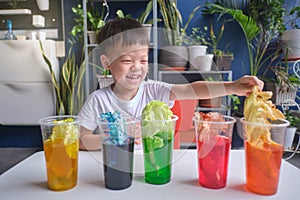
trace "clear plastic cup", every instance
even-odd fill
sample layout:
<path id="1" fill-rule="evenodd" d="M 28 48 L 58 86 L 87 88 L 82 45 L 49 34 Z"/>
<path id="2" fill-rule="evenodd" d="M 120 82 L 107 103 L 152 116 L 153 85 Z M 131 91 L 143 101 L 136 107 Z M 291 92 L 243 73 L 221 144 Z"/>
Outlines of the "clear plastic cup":
<path id="1" fill-rule="evenodd" d="M 228 163 L 230 152 L 232 135 L 234 123 L 236 122 L 235 118 L 228 116 L 223 116 L 221 121 L 206 121 L 195 118 L 193 119 L 195 124 L 197 146 L 198 158 L 198 181 L 201 186 L 212 189 L 218 189 L 223 188 L 227 185 Z"/>
<path id="2" fill-rule="evenodd" d="M 178 118 L 174 114 L 170 120 L 141 120 L 142 132 L 142 138 L 144 154 L 144 160 L 145 180 L 147 183 L 154 184 L 164 184 L 168 183 L 171 179 L 172 163 L 172 158 L 174 139 L 174 135 L 176 122 Z"/>
<path id="3" fill-rule="evenodd" d="M 101 138 L 103 161 L 104 172 L 104 176 L 105 184 L 106 188 L 114 190 L 121 190 L 130 187 L 132 184 L 132 176 L 134 151 L 134 141 L 137 131 L 140 131 L 139 121 L 134 118 L 130 117 L 122 117 L 123 120 L 118 121 L 114 122 L 109 122 L 106 120 L 99 120 L 98 123 Z"/>
<path id="4" fill-rule="evenodd" d="M 282 159 L 285 131 L 289 124 L 288 120 L 277 120 L 270 123 L 272 124 L 263 124 L 247 122 L 241 119 L 243 133 L 245 139 L 244 143 L 245 147 L 246 176 L 246 186 L 251 192 L 259 194 L 268 195 L 272 195 L 276 193 L 278 188 L 278 182 L 279 180 L 281 163 Z"/>
<path id="5" fill-rule="evenodd" d="M 67 115 L 63 116 L 53 116 L 44 118 L 39 120 L 43 140 L 43 144 L 46 163 L 47 177 L 48 184 L 48 188 L 55 191 L 62 191 L 70 189 L 77 185 L 78 167 L 79 134 L 80 128 L 80 122 L 77 116 L 72 116 Z"/>

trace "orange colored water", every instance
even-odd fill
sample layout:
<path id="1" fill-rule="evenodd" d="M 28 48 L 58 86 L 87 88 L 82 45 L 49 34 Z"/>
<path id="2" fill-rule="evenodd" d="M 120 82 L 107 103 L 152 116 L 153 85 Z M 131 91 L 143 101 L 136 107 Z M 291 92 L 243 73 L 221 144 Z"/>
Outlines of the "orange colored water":
<path id="1" fill-rule="evenodd" d="M 278 184 L 280 173 L 280 168 L 281 164 L 283 147 L 281 145 L 274 143 L 269 144 L 265 144 L 263 150 L 262 148 L 258 148 L 245 141 L 246 163 L 246 185 L 249 190 L 255 193 L 266 195 L 271 195 L 277 193 Z"/>
<path id="2" fill-rule="evenodd" d="M 78 141 L 75 141 L 69 144 L 65 145 L 63 138 L 60 138 L 53 140 L 48 139 L 48 140 L 44 142 L 44 149 L 46 161 L 47 170 L 48 184 L 49 189 L 59 191 L 67 190 L 73 187 L 77 184 L 78 157 Z"/>

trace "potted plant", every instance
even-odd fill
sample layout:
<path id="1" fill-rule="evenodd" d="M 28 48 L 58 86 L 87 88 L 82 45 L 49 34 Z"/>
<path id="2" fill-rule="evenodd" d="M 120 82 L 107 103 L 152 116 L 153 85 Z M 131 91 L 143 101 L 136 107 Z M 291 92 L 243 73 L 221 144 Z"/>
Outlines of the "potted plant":
<path id="1" fill-rule="evenodd" d="M 223 35 L 225 27 L 225 21 L 221 26 L 218 34 L 215 34 L 214 25 L 213 27 L 212 21 L 211 21 L 209 30 L 206 26 L 202 29 L 205 29 L 201 31 L 199 27 L 195 28 L 192 29 L 192 33 L 191 35 L 192 41 L 195 41 L 200 44 L 207 46 L 211 48 L 210 50 L 214 57 L 213 58 L 213 62 L 212 69 L 215 70 L 229 70 L 231 65 L 231 61 L 233 60 L 233 53 L 226 51 L 227 47 L 228 48 L 229 44 L 227 44 L 223 51 L 219 47 L 219 43 Z"/>
<path id="2" fill-rule="evenodd" d="M 93 44 L 96 43 L 96 36 L 97 32 L 101 27 L 105 25 L 105 19 L 106 15 L 105 14 L 105 10 L 107 10 L 107 6 L 109 6 L 105 3 L 102 4 L 102 8 L 101 15 L 96 8 L 88 4 L 87 5 L 87 24 L 89 39 L 89 43 Z M 73 38 L 74 42 L 78 40 L 82 42 L 83 40 L 83 33 L 84 25 L 83 27 L 84 19 L 84 15 L 82 6 L 79 3 L 77 6 L 72 8 L 73 13 L 76 15 L 76 18 L 74 19 L 76 23 L 72 28 L 71 32 L 70 33 Z"/>
<path id="3" fill-rule="evenodd" d="M 213 69 L 218 70 L 229 70 L 231 65 L 231 61 L 233 60 L 233 53 L 224 51 L 228 48 L 229 43 L 225 48 L 225 50 L 222 50 L 218 48 L 219 43 L 223 35 L 223 34 L 225 27 L 225 22 L 224 22 L 221 27 L 218 35 L 216 35 L 212 24 L 211 23 L 210 30 L 209 39 L 211 42 L 209 43 L 213 50 L 214 58 L 214 65 Z"/>
<path id="4" fill-rule="evenodd" d="M 294 75 L 289 74 L 287 69 L 288 65 L 286 62 L 287 67 L 283 66 L 279 66 L 273 67 L 271 69 L 274 73 L 275 76 L 270 78 L 262 78 L 265 82 L 265 89 L 273 92 L 272 100 L 276 105 L 280 105 L 287 99 L 295 100 L 298 88 L 300 85 L 300 80 Z"/>
<path id="5" fill-rule="evenodd" d="M 80 68 L 76 65 L 75 61 L 75 57 L 72 52 L 72 48 L 69 49 L 68 55 L 66 59 L 61 68 L 60 77 L 56 77 L 54 72 L 50 61 L 45 54 L 43 48 L 41 41 L 40 46 L 43 58 L 49 68 L 51 75 L 55 93 L 56 95 L 56 115 L 68 115 L 77 114 L 81 108 L 84 102 L 83 95 L 83 91 L 81 87 L 85 70 L 84 63 Z"/>
<path id="6" fill-rule="evenodd" d="M 141 13 L 139 17 L 135 18 L 138 22 L 140 22 L 143 26 L 148 28 L 149 36 L 150 39 L 151 37 L 151 28 L 153 23 L 153 19 L 150 19 L 147 21 L 149 14 L 152 12 L 153 8 L 153 2 L 152 0 L 147 3 L 147 4 L 144 11 Z M 116 15 L 120 18 L 134 18 L 130 15 L 132 14 L 125 14 L 122 9 L 118 9 L 116 12 Z M 158 21 L 161 21 L 159 18 Z"/>
<path id="7" fill-rule="evenodd" d="M 209 14 L 218 14 L 220 18 L 227 14 L 233 18 L 240 26 L 245 37 L 249 58 L 250 75 L 257 75 L 261 69 L 266 65 L 270 66 L 275 59 L 279 56 L 277 42 L 284 29 L 283 22 L 283 17 L 284 9 L 282 8 L 283 2 L 282 0 L 278 0 L 270 1 L 266 0 L 258 1 L 247 1 L 242 6 L 238 6 L 239 2 L 227 1 L 214 0 L 212 3 L 207 3 L 205 8 L 204 13 Z"/>
<path id="8" fill-rule="evenodd" d="M 164 45 L 160 47 L 159 56 L 159 63 L 165 66 L 174 67 L 185 68 L 187 64 L 188 58 L 188 51 L 185 43 L 187 39 L 186 30 L 190 22 L 199 8 L 200 6 L 195 7 L 192 12 L 191 12 L 187 21 L 183 26 L 182 21 L 182 17 L 180 12 L 177 7 L 176 0 L 158 0 L 159 9 L 162 16 L 162 20 L 164 24 L 165 28 L 165 36 L 166 40 Z"/>
<path id="9" fill-rule="evenodd" d="M 147 21 L 147 19 L 150 13 L 152 12 L 153 8 L 153 2 L 152 0 L 148 2 L 145 9 L 140 15 L 139 17 L 135 18 L 136 20 L 142 24 L 151 24 L 154 22 L 152 22 L 153 20 L 151 19 Z M 116 12 L 116 15 L 120 18 L 133 18 L 131 14 L 125 14 L 122 9 L 118 9 Z"/>
<path id="10" fill-rule="evenodd" d="M 188 44 L 188 54 L 189 68 L 190 70 L 209 71 L 211 70 L 213 59 L 213 54 L 207 54 L 207 51 L 208 47 L 205 42 L 206 42 L 206 40 L 205 35 L 201 32 L 199 27 L 192 27 L 192 32 L 187 39 L 186 44 Z M 208 27 L 204 27 L 205 30 Z"/>
<path id="11" fill-rule="evenodd" d="M 297 127 L 300 123 L 300 118 L 297 116 L 293 115 L 289 109 L 285 109 L 287 110 L 284 110 L 284 114 L 286 118 L 290 123 L 290 125 L 286 130 L 285 138 L 284 149 L 291 150 L 292 150 L 293 142 L 295 134 L 297 130 Z"/>

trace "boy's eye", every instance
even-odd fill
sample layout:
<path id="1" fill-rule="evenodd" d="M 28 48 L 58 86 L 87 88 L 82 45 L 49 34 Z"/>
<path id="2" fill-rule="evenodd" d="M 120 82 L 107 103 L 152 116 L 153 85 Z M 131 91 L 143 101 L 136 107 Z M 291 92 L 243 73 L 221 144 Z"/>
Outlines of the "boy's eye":
<path id="1" fill-rule="evenodd" d="M 125 59 L 121 61 L 125 64 L 129 64 L 133 61 L 129 59 Z"/>
<path id="2" fill-rule="evenodd" d="M 142 60 L 141 61 L 142 64 L 147 64 L 148 62 L 148 60 L 146 59 L 144 59 Z"/>

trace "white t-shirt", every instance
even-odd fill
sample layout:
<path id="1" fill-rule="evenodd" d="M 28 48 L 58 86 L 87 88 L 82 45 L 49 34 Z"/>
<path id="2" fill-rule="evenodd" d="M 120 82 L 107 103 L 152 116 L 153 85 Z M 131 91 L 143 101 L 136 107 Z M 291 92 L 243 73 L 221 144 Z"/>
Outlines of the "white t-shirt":
<path id="1" fill-rule="evenodd" d="M 112 112 L 118 111 L 123 114 L 135 117 L 140 117 L 143 109 L 150 101 L 155 100 L 159 100 L 165 102 L 169 107 L 173 107 L 174 101 L 169 100 L 170 95 L 170 91 L 173 85 L 168 83 L 158 81 L 148 80 L 142 82 L 136 95 L 132 100 L 128 101 L 124 101 L 118 98 L 112 91 L 110 86 L 99 90 L 94 91 L 88 98 L 84 104 L 78 116 L 81 118 L 81 125 L 90 130 L 94 131 L 97 127 L 97 120 L 101 113 Z"/>

